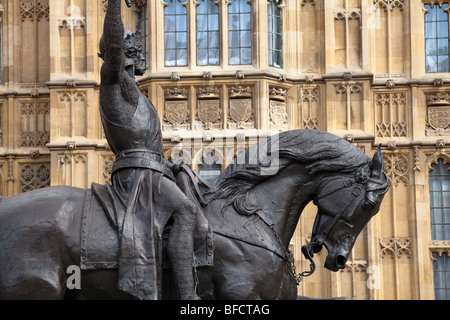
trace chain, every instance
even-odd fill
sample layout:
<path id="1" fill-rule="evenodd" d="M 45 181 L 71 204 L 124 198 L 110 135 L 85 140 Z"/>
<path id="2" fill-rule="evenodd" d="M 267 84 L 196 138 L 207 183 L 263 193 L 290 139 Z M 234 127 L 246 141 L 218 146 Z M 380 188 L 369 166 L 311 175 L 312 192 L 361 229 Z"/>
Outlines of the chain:
<path id="1" fill-rule="evenodd" d="M 314 272 L 316 267 L 314 262 L 311 256 L 308 257 L 311 263 L 310 266 L 310 271 L 306 271 L 299 274 L 297 274 L 296 269 L 294 256 L 292 252 L 287 248 L 284 246 L 280 238 L 275 230 L 273 224 L 272 226 L 268 225 L 264 219 L 261 219 L 272 231 L 275 236 L 275 237 L 279 244 L 283 249 L 285 255 L 285 259 L 289 267 L 290 272 L 296 283 L 298 287 L 299 286 L 304 277 L 308 277 L 312 275 Z"/>

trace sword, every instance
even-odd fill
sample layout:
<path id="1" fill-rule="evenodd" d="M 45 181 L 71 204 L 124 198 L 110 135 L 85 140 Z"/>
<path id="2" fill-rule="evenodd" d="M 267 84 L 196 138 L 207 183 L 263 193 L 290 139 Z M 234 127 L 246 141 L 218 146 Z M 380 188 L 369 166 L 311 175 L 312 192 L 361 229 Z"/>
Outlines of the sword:
<path id="1" fill-rule="evenodd" d="M 127 7 L 131 7 L 131 0 L 125 0 L 125 2 L 127 6 Z"/>

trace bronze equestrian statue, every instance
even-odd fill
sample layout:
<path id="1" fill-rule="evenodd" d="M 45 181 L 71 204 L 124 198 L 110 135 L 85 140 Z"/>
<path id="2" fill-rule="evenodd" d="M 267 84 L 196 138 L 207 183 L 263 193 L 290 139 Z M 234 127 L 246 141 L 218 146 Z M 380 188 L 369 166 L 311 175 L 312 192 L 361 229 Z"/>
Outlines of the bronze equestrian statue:
<path id="1" fill-rule="evenodd" d="M 325 247 L 329 252 L 324 266 L 333 271 L 343 269 L 358 235 L 367 223 L 378 212 L 389 183 L 383 169 L 383 156 L 379 147 L 372 160 L 350 143 L 332 134 L 316 130 L 296 130 L 281 133 L 251 146 L 216 179 L 198 183 L 189 167 L 172 165 L 163 156 L 159 118 L 154 107 L 139 91 L 134 80 L 134 74 L 141 74 L 139 45 L 132 33 L 124 29 L 120 17 L 120 0 L 109 0 L 100 54 L 104 59 L 101 75 L 100 99 L 102 120 L 107 138 L 116 157 L 111 185 L 94 184 L 87 190 L 70 187 L 51 187 L 0 200 L 0 299 L 198 299 L 296 299 L 299 280 L 315 271 L 313 256 Z M 288 247 L 304 208 L 312 200 L 318 208 L 310 242 L 302 248 L 303 255 L 311 261 L 311 271 L 296 275 Z M 69 270 L 74 266 L 81 268 L 81 286 L 75 289 L 68 286 Z"/>

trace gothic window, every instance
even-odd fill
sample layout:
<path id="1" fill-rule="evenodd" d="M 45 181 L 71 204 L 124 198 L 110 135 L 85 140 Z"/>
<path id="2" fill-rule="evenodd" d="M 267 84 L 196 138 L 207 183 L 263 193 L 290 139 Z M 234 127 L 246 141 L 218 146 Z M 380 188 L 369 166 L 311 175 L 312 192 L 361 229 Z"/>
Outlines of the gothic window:
<path id="1" fill-rule="evenodd" d="M 269 66 L 278 68 L 282 68 L 283 64 L 282 53 L 282 21 L 281 10 L 279 6 L 280 1 L 272 0 L 268 0 L 268 31 L 269 45 L 268 43 L 269 51 Z"/>
<path id="2" fill-rule="evenodd" d="M 148 69 L 148 43 L 147 39 L 148 35 L 148 27 L 147 4 L 145 3 L 137 5 L 137 26 L 136 30 L 140 33 L 140 38 L 142 45 L 142 53 L 145 58 L 146 69 L 147 67 Z"/>
<path id="3" fill-rule="evenodd" d="M 450 259 L 447 253 L 440 255 L 437 252 L 432 254 L 434 260 L 433 267 L 434 280 L 435 298 L 437 300 L 450 300 Z"/>
<path id="4" fill-rule="evenodd" d="M 197 66 L 214 66 L 220 64 L 220 44 L 219 21 L 219 8 L 214 0 L 199 0 L 199 4 L 196 9 L 196 14 L 197 58 Z"/>
<path id="5" fill-rule="evenodd" d="M 430 202 L 431 216 L 432 240 L 450 240 L 450 171 L 449 173 L 450 165 L 445 163 L 443 159 L 439 159 L 437 163 L 432 165 L 432 170 L 429 175 L 430 185 Z"/>
<path id="6" fill-rule="evenodd" d="M 252 64 L 252 30 L 251 7 L 247 0 L 233 0 L 229 8 L 229 13 L 228 17 L 229 21 L 229 65 L 247 65 Z"/>
<path id="7" fill-rule="evenodd" d="M 211 153 L 207 153 L 207 154 L 203 156 L 202 164 L 198 166 L 198 171 L 200 176 L 206 179 L 212 179 L 218 177 L 221 173 L 221 165 L 217 163 L 217 158 L 212 155 Z"/>
<path id="8" fill-rule="evenodd" d="M 182 4 L 181 0 L 168 0 L 164 10 L 165 20 L 165 67 L 184 66 L 188 66 L 188 44 L 187 21 L 187 11 L 186 6 Z"/>
<path id="9" fill-rule="evenodd" d="M 4 83 L 3 82 L 2 75 L 2 71 L 1 69 L 2 65 L 2 61 L 1 57 L 3 55 L 1 54 L 2 50 L 2 33 L 3 29 L 1 23 L 2 18 L 0 15 L 0 84 Z"/>
<path id="10" fill-rule="evenodd" d="M 450 72 L 449 59 L 449 3 L 444 3 L 442 4 L 425 4 L 425 39 L 426 73 Z"/>

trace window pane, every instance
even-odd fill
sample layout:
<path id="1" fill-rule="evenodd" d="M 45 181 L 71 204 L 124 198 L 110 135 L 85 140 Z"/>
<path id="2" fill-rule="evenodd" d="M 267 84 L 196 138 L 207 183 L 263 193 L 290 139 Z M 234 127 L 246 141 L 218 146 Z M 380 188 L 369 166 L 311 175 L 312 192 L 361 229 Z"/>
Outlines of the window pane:
<path id="1" fill-rule="evenodd" d="M 450 192 L 442 192 L 443 204 L 444 207 L 449 208 L 450 208 Z"/>
<path id="2" fill-rule="evenodd" d="M 240 11 L 239 8 L 239 0 L 233 0 L 231 4 L 230 6 L 229 4 L 229 13 L 236 13 Z"/>
<path id="3" fill-rule="evenodd" d="M 209 51 L 209 64 L 212 65 L 219 65 L 219 50 L 217 49 L 212 49 L 210 50 Z"/>
<path id="4" fill-rule="evenodd" d="M 442 225 L 435 225 L 434 228 L 434 237 L 431 239 L 436 240 L 444 240 L 443 237 L 443 230 Z"/>
<path id="5" fill-rule="evenodd" d="M 166 33 L 165 36 L 165 48 L 168 49 L 172 49 L 176 48 L 175 35 L 175 33 Z"/>
<path id="6" fill-rule="evenodd" d="M 237 31 L 232 31 L 230 32 L 229 33 L 229 43 L 230 47 L 239 47 L 240 45 L 239 36 L 239 32 Z"/>
<path id="7" fill-rule="evenodd" d="M 197 31 L 206 31 L 208 30 L 208 26 L 207 22 L 208 20 L 207 15 L 197 15 Z"/>
<path id="8" fill-rule="evenodd" d="M 177 65 L 180 66 L 185 66 L 189 63 L 186 62 L 188 61 L 187 57 L 187 50 L 183 49 L 177 51 Z"/>
<path id="9" fill-rule="evenodd" d="M 206 32 L 198 32 L 197 35 L 197 47 L 200 48 L 207 48 L 208 44 L 208 33 Z"/>
<path id="10" fill-rule="evenodd" d="M 243 30 L 251 30 L 251 15 L 249 14 L 241 14 L 240 21 L 240 29 Z"/>
<path id="11" fill-rule="evenodd" d="M 230 49 L 229 52 L 229 64 L 232 65 L 239 65 L 240 63 L 240 49 Z"/>
<path id="12" fill-rule="evenodd" d="M 448 72 L 449 70 L 449 57 L 447 56 L 439 56 L 438 59 L 438 72 Z"/>
<path id="13" fill-rule="evenodd" d="M 241 49 L 241 64 L 245 65 L 250 64 L 252 64 L 252 49 L 250 48 L 245 48 Z"/>
<path id="14" fill-rule="evenodd" d="M 436 48 L 437 43 L 435 39 L 429 39 L 431 40 L 426 40 L 426 55 L 436 55 L 437 53 L 437 46 Z"/>
<path id="15" fill-rule="evenodd" d="M 241 33 L 240 39 L 241 41 L 241 46 L 244 47 L 251 47 L 252 44 L 251 39 L 251 32 L 249 31 L 244 31 L 242 32 Z"/>
<path id="16" fill-rule="evenodd" d="M 214 15 L 209 15 L 208 18 L 208 27 L 210 31 L 215 31 L 219 30 L 219 20 L 218 16 Z"/>
<path id="17" fill-rule="evenodd" d="M 430 191 L 440 191 L 441 189 L 441 181 L 440 177 L 434 176 L 430 176 Z"/>
<path id="18" fill-rule="evenodd" d="M 187 33 L 185 32 L 178 32 L 177 35 L 177 48 L 187 48 Z"/>
<path id="19" fill-rule="evenodd" d="M 165 19 L 165 31 L 174 31 L 176 30 L 175 26 L 175 16 L 167 16 L 166 14 Z"/>
<path id="20" fill-rule="evenodd" d="M 443 226 L 444 230 L 443 237 L 442 236 L 443 240 L 446 240 L 450 238 L 450 225 L 447 225 L 447 224 Z"/>
<path id="21" fill-rule="evenodd" d="M 438 54 L 441 55 L 448 55 L 449 52 L 448 51 L 449 42 L 448 39 L 441 39 L 439 40 L 438 41 Z"/>
<path id="22" fill-rule="evenodd" d="M 210 1 L 208 0 L 202 0 L 197 2 L 199 2 L 199 4 L 196 8 L 196 13 L 199 14 L 206 14 L 207 12 L 207 4 L 206 2 Z"/>
<path id="23" fill-rule="evenodd" d="M 439 21 L 444 21 L 448 20 L 448 13 L 444 10 L 448 8 L 448 4 L 444 4 L 441 9 L 439 7 L 435 5 L 435 10 L 437 14 L 436 20 L 437 19 Z"/>
<path id="24" fill-rule="evenodd" d="M 436 38 L 437 32 L 437 24 L 433 22 L 429 23 L 426 23 L 425 26 L 425 37 L 428 38 Z"/>
<path id="25" fill-rule="evenodd" d="M 427 56 L 426 59 L 426 72 L 430 73 L 437 72 L 437 57 L 435 56 Z"/>
<path id="26" fill-rule="evenodd" d="M 447 224 L 450 224 L 450 208 L 446 209 L 444 209 L 444 211 L 443 216 L 444 214 L 443 222 Z"/>
<path id="27" fill-rule="evenodd" d="M 251 6 L 248 2 L 247 0 L 240 0 L 240 11 L 243 13 L 251 13 Z"/>
<path id="28" fill-rule="evenodd" d="M 187 19 L 186 15 L 177 15 L 176 20 L 176 27 L 177 31 L 187 31 Z"/>
<path id="29" fill-rule="evenodd" d="M 442 182 L 442 190 L 445 191 L 450 191 L 450 179 L 443 179 Z"/>
<path id="30" fill-rule="evenodd" d="M 443 272 L 437 271 L 439 272 L 435 272 L 434 277 L 434 284 L 435 288 L 445 288 L 445 273 Z M 438 259 L 438 261 L 442 260 L 444 259 Z"/>
<path id="31" fill-rule="evenodd" d="M 165 6 L 164 11 L 165 15 L 170 14 L 175 14 L 175 11 L 176 1 L 170 2 L 172 1 L 167 1 L 166 4 L 167 2 L 166 8 Z"/>
<path id="32" fill-rule="evenodd" d="M 176 13 L 179 14 L 186 14 L 187 12 L 187 8 L 181 3 L 183 2 L 178 1 L 174 1 L 176 4 Z"/>
<path id="33" fill-rule="evenodd" d="M 237 14 L 230 14 L 229 17 L 229 29 L 232 30 L 239 30 L 239 15 Z"/>
<path id="34" fill-rule="evenodd" d="M 438 22 L 437 25 L 437 34 L 439 38 L 448 38 L 448 29 L 449 31 L 448 23 L 446 22 Z"/>
<path id="35" fill-rule="evenodd" d="M 435 14 L 435 8 L 431 8 L 431 6 L 427 4 L 424 6 L 427 11 L 428 11 L 425 16 L 425 21 L 430 21 L 435 20 L 433 14 L 434 12 Z"/>
<path id="36" fill-rule="evenodd" d="M 219 47 L 220 37 L 218 32 L 210 32 L 209 35 L 209 48 L 217 48 Z"/>
<path id="37" fill-rule="evenodd" d="M 208 63 L 208 50 L 206 49 L 198 49 L 197 52 L 197 64 L 200 65 L 207 65 Z"/>
<path id="38" fill-rule="evenodd" d="M 165 65 L 169 67 L 171 66 L 175 66 L 176 64 L 175 57 L 176 55 L 176 51 L 174 50 L 166 50 L 165 53 Z"/>
<path id="39" fill-rule="evenodd" d="M 432 224 L 443 224 L 442 213 L 441 209 L 431 209 L 431 220 Z"/>
<path id="40" fill-rule="evenodd" d="M 213 14 L 217 14 L 219 13 L 219 9 L 218 5 L 215 4 L 215 0 L 206 0 L 208 3 L 208 13 L 212 14 L 215 13 Z"/>

